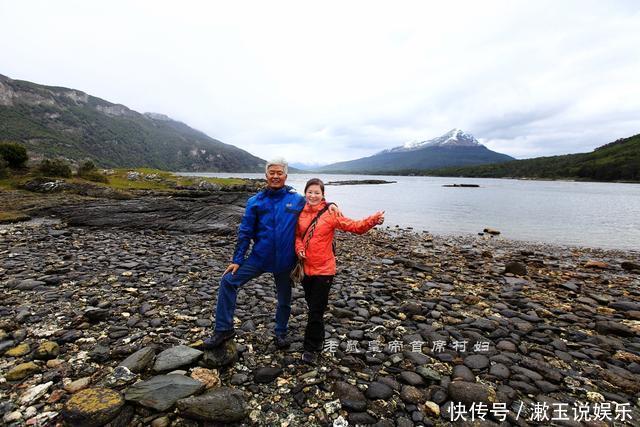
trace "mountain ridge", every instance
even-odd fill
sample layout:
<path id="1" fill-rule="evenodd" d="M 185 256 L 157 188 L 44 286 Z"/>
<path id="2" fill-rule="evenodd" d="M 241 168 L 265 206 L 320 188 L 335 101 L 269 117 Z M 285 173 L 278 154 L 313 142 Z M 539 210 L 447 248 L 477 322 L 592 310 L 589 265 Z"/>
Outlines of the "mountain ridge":
<path id="1" fill-rule="evenodd" d="M 560 179 L 570 179 L 604 181 L 619 181 L 640 182 L 640 134 L 626 138 L 622 138 L 595 148 L 592 152 L 540 157 L 536 158 L 511 161 L 498 164 L 489 164 L 471 167 L 446 168 L 428 171 L 404 171 L 404 173 L 439 176 L 450 176 L 496 178 Z"/>
<path id="2" fill-rule="evenodd" d="M 75 89 L 57 86 L 47 86 L 23 80 L 16 80 L 0 74 L 0 139 L 22 142 L 33 155 L 45 157 L 62 156 L 72 160 L 91 159 L 102 167 L 151 167 L 167 170 L 213 172 L 262 172 L 266 161 L 239 148 L 212 138 L 200 131 L 160 113 L 139 113 L 122 104 L 116 104 Z"/>
<path id="3" fill-rule="evenodd" d="M 379 173 L 394 173 L 405 169 L 425 170 L 453 166 L 473 165 L 500 162 L 513 160 L 513 157 L 492 151 L 477 141 L 473 135 L 466 133 L 460 129 L 455 128 L 445 134 L 430 140 L 420 141 L 411 141 L 403 145 L 381 151 L 371 156 L 343 162 L 339 162 L 317 168 L 313 171 L 323 172 L 346 173 L 362 173 L 366 174 Z"/>

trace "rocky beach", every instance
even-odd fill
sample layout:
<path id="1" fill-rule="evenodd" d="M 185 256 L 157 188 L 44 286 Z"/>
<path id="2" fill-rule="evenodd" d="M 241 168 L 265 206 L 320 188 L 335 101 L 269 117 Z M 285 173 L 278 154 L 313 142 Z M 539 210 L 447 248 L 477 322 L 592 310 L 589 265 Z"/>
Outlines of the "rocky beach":
<path id="1" fill-rule="evenodd" d="M 288 350 L 276 350 L 272 340 L 275 291 L 270 274 L 248 283 L 239 295 L 235 321 L 237 337 L 217 351 L 202 351 L 201 340 L 211 334 L 218 282 L 234 249 L 236 225 L 249 192 L 209 191 L 179 197 L 154 194 L 126 200 L 108 199 L 82 200 L 34 209 L 31 221 L 0 225 L 0 416 L 4 425 L 141 426 L 255 425 L 268 426 L 321 426 L 542 425 L 639 425 L 640 419 L 640 253 L 512 242 L 492 235 L 447 237 L 388 227 L 360 236 L 338 235 L 338 269 L 327 312 L 325 350 L 316 367 L 300 363 L 307 307 L 300 286 L 294 289 Z"/>

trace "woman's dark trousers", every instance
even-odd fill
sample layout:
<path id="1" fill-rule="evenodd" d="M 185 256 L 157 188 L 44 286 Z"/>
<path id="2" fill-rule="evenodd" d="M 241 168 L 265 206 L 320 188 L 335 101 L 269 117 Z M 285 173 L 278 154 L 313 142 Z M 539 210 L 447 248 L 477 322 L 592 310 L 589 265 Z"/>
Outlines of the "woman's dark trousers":
<path id="1" fill-rule="evenodd" d="M 328 302 L 329 293 L 333 280 L 333 276 L 305 276 L 302 282 L 308 307 L 308 319 L 305 332 L 304 345 L 305 351 L 316 352 L 321 352 L 323 349 L 324 335 L 324 323 L 323 318 Z"/>

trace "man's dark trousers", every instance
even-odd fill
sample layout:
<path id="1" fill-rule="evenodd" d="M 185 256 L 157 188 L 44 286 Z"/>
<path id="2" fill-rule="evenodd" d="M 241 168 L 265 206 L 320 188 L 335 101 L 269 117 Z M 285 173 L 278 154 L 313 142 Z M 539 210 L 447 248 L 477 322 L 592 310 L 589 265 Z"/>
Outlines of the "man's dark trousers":
<path id="1" fill-rule="evenodd" d="M 259 276 L 266 272 L 258 268 L 247 263 L 243 263 L 234 274 L 228 273 L 223 276 L 220 283 L 216 310 L 215 327 L 215 332 L 223 332 L 233 330 L 233 316 L 235 311 L 238 289 L 250 280 Z M 285 337 L 287 333 L 289 319 L 291 311 L 291 288 L 292 282 L 290 276 L 290 269 L 282 272 L 273 274 L 275 280 L 277 297 L 277 306 L 275 318 L 275 335 L 279 337 Z"/>

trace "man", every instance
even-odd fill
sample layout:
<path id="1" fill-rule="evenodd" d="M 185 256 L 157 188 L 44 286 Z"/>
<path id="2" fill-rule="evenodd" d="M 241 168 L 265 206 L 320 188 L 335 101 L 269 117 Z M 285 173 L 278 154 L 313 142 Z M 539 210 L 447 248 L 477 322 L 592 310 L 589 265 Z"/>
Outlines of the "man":
<path id="1" fill-rule="evenodd" d="M 266 173 L 267 187 L 249 199 L 239 228 L 237 243 L 232 262 L 223 273 L 218 292 L 214 335 L 204 340 L 203 348 L 208 349 L 216 348 L 234 336 L 233 321 L 238 289 L 250 280 L 267 272 L 272 273 L 275 280 L 277 299 L 277 305 L 275 319 L 275 343 L 277 348 L 285 348 L 289 345 L 286 339 L 289 318 L 291 310 L 291 282 L 290 273 L 296 262 L 295 247 L 295 232 L 298 216 L 305 204 L 305 199 L 291 187 L 285 186 L 288 170 L 288 163 L 283 159 L 276 159 L 266 163 Z M 246 260 L 245 255 L 252 241 L 254 246 Z"/>

